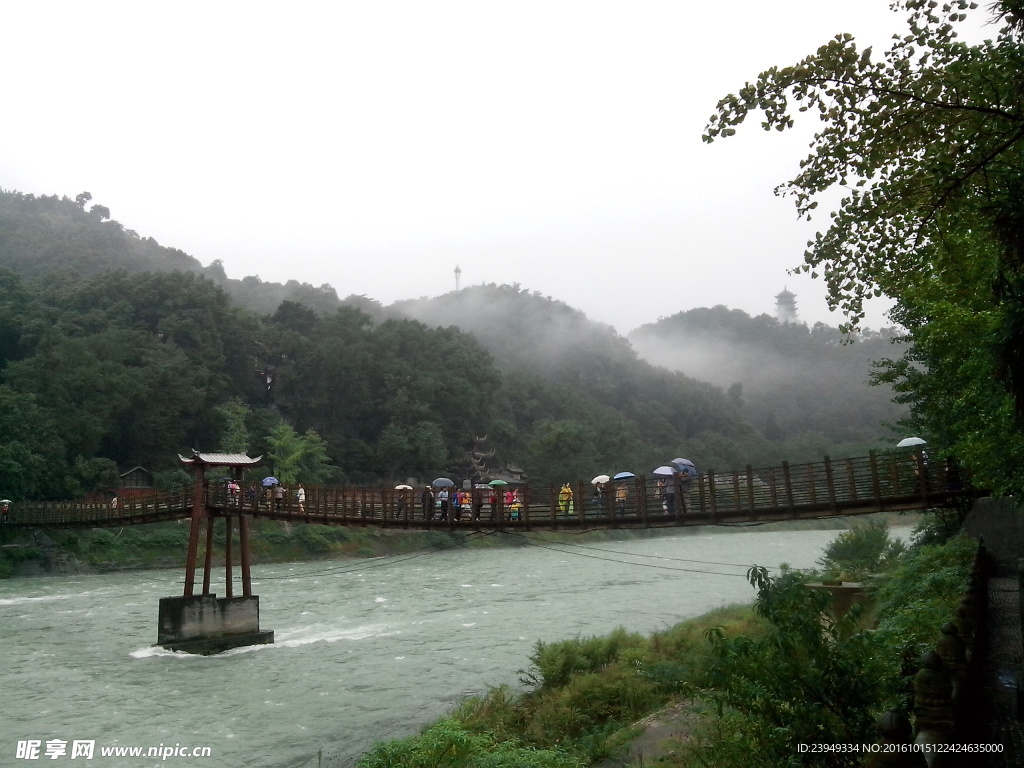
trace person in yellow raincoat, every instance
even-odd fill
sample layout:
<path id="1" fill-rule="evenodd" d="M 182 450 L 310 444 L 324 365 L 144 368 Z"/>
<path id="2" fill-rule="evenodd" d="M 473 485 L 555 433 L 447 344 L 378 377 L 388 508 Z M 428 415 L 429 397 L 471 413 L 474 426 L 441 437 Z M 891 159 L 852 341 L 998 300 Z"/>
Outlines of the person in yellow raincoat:
<path id="1" fill-rule="evenodd" d="M 573 492 L 568 482 L 564 483 L 559 492 L 559 504 L 562 514 L 574 514 Z"/>

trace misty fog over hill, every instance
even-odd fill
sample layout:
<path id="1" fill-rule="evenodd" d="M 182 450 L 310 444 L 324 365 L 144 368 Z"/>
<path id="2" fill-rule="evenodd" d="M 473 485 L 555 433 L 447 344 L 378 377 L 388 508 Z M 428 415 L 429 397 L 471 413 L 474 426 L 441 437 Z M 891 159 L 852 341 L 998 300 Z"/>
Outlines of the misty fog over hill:
<path id="1" fill-rule="evenodd" d="M 644 363 L 684 375 L 682 379 L 701 388 L 704 397 L 715 388 L 765 439 L 786 441 L 813 433 L 839 443 L 873 443 L 891 437 L 885 425 L 894 423 L 905 414 L 905 408 L 892 402 L 890 387 L 868 385 L 872 361 L 895 354 L 889 332 L 866 332 L 849 345 L 837 329 L 818 323 L 812 329 L 801 323 L 782 323 L 766 315 L 755 317 L 723 307 L 693 309 L 642 327 L 621 338 L 611 327 L 589 321 L 583 313 L 565 304 L 515 286 L 488 286 L 470 287 L 435 298 L 396 303 L 390 308 L 430 325 L 453 325 L 474 335 L 493 354 L 499 367 L 528 368 L 552 380 L 585 386 L 597 374 L 643 378 L 658 375 Z"/>
<path id="2" fill-rule="evenodd" d="M 513 367 L 528 364 L 532 370 L 555 380 L 570 380 L 589 370 L 614 368 L 633 364 L 639 359 L 631 345 L 610 326 L 591 321 L 581 312 L 564 303 L 514 285 L 491 285 L 469 287 L 437 297 L 399 302 L 391 305 L 390 309 L 430 325 L 455 326 L 474 335 L 491 352 L 499 366 Z"/>
<path id="3" fill-rule="evenodd" d="M 638 355 L 651 362 L 727 389 L 733 397 L 742 401 L 744 416 L 769 439 L 786 439 L 804 432 L 820 432 L 844 440 L 871 440 L 879 436 L 881 424 L 892 424 L 906 414 L 905 407 L 892 402 L 893 393 L 888 385 L 869 386 L 868 382 L 874 360 L 898 356 L 890 328 L 879 332 L 865 331 L 848 344 L 839 330 L 819 323 L 810 328 L 803 323 L 782 323 L 767 315 L 752 317 L 741 311 L 719 306 L 686 311 L 634 330 L 627 336 Z"/>

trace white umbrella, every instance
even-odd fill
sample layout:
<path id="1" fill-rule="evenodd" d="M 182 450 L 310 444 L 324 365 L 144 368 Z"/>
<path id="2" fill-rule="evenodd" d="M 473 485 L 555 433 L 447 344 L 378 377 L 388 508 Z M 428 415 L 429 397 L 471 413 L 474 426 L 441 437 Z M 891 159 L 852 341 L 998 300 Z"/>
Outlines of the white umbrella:
<path id="1" fill-rule="evenodd" d="M 593 477 L 592 484 L 601 484 L 609 482 L 611 478 L 607 474 L 603 474 Z"/>
<path id="2" fill-rule="evenodd" d="M 652 470 L 652 474 L 656 476 L 661 476 L 666 477 L 674 475 L 677 470 L 673 467 L 665 465 Z"/>
<path id="3" fill-rule="evenodd" d="M 395 490 L 413 490 L 412 486 L 405 484 L 402 484 L 395 486 Z"/>
<path id="4" fill-rule="evenodd" d="M 927 443 L 924 439 L 917 437 L 910 437 L 902 440 L 897 444 L 897 447 L 908 447 L 925 444 Z"/>

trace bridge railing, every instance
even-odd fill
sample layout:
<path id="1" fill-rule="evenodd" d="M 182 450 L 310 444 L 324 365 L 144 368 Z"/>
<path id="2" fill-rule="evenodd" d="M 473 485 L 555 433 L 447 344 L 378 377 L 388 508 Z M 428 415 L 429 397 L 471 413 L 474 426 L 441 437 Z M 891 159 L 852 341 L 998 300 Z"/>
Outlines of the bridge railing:
<path id="1" fill-rule="evenodd" d="M 942 506 L 957 495 L 978 495 L 970 486 L 969 478 L 951 462 L 930 462 L 921 454 L 871 454 L 865 457 L 796 464 L 723 472 L 709 471 L 688 482 L 641 478 L 598 486 L 577 482 L 568 496 L 558 486 L 534 488 L 528 486 L 470 489 L 468 502 L 462 509 L 440 509 L 433 500 L 425 508 L 422 488 L 307 486 L 304 502 L 298 502 L 297 487 L 286 487 L 279 499 L 269 490 L 251 486 L 231 494 L 226 483 L 208 483 L 204 504 L 216 514 L 242 514 L 311 523 L 431 528 L 485 524 L 511 528 L 670 525 L 686 516 L 691 523 L 743 519 L 751 520 Z M 68 526 L 82 525 L 109 526 L 177 519 L 190 515 L 193 501 L 192 486 L 140 497 L 119 499 L 116 504 L 93 500 L 15 504 L 11 521 L 23 525 Z"/>
<path id="2" fill-rule="evenodd" d="M 16 503 L 11 512 L 11 522 L 26 525 L 75 527 L 80 525 L 109 526 L 124 525 L 180 518 L 191 510 L 193 499 L 193 486 L 183 486 L 173 490 L 132 497 L 117 498 L 109 501 L 90 498 L 66 501 Z"/>

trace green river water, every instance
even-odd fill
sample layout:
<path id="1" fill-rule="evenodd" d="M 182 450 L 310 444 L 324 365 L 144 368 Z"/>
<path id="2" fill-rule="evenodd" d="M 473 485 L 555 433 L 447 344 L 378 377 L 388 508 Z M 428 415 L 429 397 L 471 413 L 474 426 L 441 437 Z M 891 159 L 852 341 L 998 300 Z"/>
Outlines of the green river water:
<path id="1" fill-rule="evenodd" d="M 603 634 L 620 625 L 645 634 L 725 604 L 751 601 L 755 595 L 743 575 L 749 565 L 812 567 L 836 530 L 779 532 L 690 530 L 675 536 L 571 546 L 548 543 L 537 533 L 532 547 L 455 549 L 417 556 L 254 566 L 254 593 L 260 595 L 261 627 L 276 631 L 276 644 L 235 650 L 208 658 L 155 649 L 158 598 L 181 593 L 181 570 L 0 581 L 0 766 L 34 765 L 127 768 L 164 765 L 179 768 L 304 768 L 349 766 L 376 741 L 408 735 L 449 708 L 459 698 L 501 683 L 515 684 L 537 641 Z M 160 757 L 107 756 L 102 749 L 157 747 Z"/>

